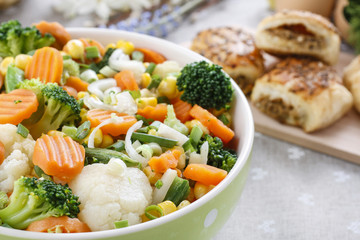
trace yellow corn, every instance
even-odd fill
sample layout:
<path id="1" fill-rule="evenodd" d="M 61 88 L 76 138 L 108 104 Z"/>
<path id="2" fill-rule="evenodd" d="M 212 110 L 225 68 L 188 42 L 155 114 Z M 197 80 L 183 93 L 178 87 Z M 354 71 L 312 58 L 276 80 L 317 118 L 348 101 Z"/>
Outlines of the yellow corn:
<path id="1" fill-rule="evenodd" d="M 193 120 L 185 122 L 185 126 L 189 129 L 190 132 L 194 126 L 197 125 L 198 125 L 203 132 L 205 134 L 209 134 L 209 131 L 200 121 L 196 120 Z"/>
<path id="2" fill-rule="evenodd" d="M 158 87 L 158 94 L 162 96 L 166 96 L 168 99 L 172 99 L 176 98 L 179 94 L 179 92 L 176 85 L 176 81 L 177 81 L 175 77 L 169 76 L 161 81 Z"/>
<path id="3" fill-rule="evenodd" d="M 148 166 L 143 169 L 144 174 L 147 176 L 150 183 L 150 184 L 155 185 L 156 182 L 160 179 L 161 179 L 162 175 L 163 174 L 157 173 L 153 171 L 152 170 L 150 166 Z"/>
<path id="4" fill-rule="evenodd" d="M 171 201 L 167 200 L 167 201 L 162 202 L 157 205 L 163 210 L 165 216 L 166 215 L 167 215 L 171 213 L 176 211 L 177 209 L 176 205 Z"/>
<path id="5" fill-rule="evenodd" d="M 149 62 L 144 62 L 143 64 L 146 69 L 150 64 Z"/>
<path id="6" fill-rule="evenodd" d="M 87 122 L 87 110 L 83 108 L 81 108 L 80 113 L 81 123 L 85 122 L 86 120 Z"/>
<path id="7" fill-rule="evenodd" d="M 46 134 L 50 136 L 56 136 L 65 137 L 68 136 L 64 133 L 60 131 L 55 130 L 51 130 Z"/>
<path id="8" fill-rule="evenodd" d="M 4 76 L 6 75 L 7 69 L 9 65 L 14 63 L 15 61 L 13 57 L 7 57 L 5 58 L 4 58 L 0 65 L 0 73 Z"/>
<path id="9" fill-rule="evenodd" d="M 110 135 L 107 134 L 103 135 L 103 137 L 102 142 L 100 146 L 101 148 L 105 148 L 113 144 L 114 142 L 113 138 Z"/>
<path id="10" fill-rule="evenodd" d="M 141 218 L 142 222 L 146 222 L 151 220 L 145 216 L 145 214 L 144 214 L 140 216 L 142 217 Z"/>
<path id="11" fill-rule="evenodd" d="M 154 129 L 150 129 L 148 132 L 148 134 L 156 136 L 158 135 L 156 130 Z"/>
<path id="12" fill-rule="evenodd" d="M 100 74 L 97 74 L 98 79 L 104 79 L 106 77 L 104 75 L 99 73 Z"/>
<path id="13" fill-rule="evenodd" d="M 181 154 L 178 161 L 177 168 L 181 170 L 185 168 L 186 162 L 186 156 L 183 148 L 179 146 L 176 146 L 171 149 L 174 149 L 178 150 L 182 153 Z"/>
<path id="14" fill-rule="evenodd" d="M 179 210 L 191 204 L 188 200 L 184 200 L 177 206 L 177 210 Z"/>
<path id="15" fill-rule="evenodd" d="M 209 186 L 198 182 L 196 182 L 194 188 L 194 195 L 196 199 L 198 199 L 205 195 L 205 194 L 209 192 Z"/>
<path id="16" fill-rule="evenodd" d="M 103 140 L 103 134 L 101 130 L 102 129 L 98 129 L 95 134 L 94 141 L 94 146 L 96 147 L 100 147 Z M 91 128 L 89 134 L 81 141 L 84 143 L 88 144 L 88 141 L 90 136 L 94 129 L 95 128 Z"/>
<path id="17" fill-rule="evenodd" d="M 143 75 L 142 73 L 141 81 L 141 85 L 144 89 L 145 88 L 149 85 L 151 81 L 151 77 L 149 73 L 144 73 Z"/>
<path id="18" fill-rule="evenodd" d="M 106 46 L 106 50 L 108 50 L 110 48 L 116 48 L 116 45 L 113 43 L 111 43 Z"/>
<path id="19" fill-rule="evenodd" d="M 23 70 L 25 70 L 27 64 L 31 61 L 32 57 L 32 56 L 24 54 L 20 54 L 15 57 L 15 63 L 14 61 L 15 66 Z"/>
<path id="20" fill-rule="evenodd" d="M 133 52 L 135 48 L 133 43 L 128 41 L 120 40 L 116 43 L 116 48 L 118 48 L 122 49 L 124 53 L 129 55 Z"/>
<path id="21" fill-rule="evenodd" d="M 157 98 L 153 97 L 139 97 L 141 98 L 137 98 L 136 101 L 138 108 L 140 108 L 141 109 L 146 107 L 147 106 L 151 106 L 155 107 L 157 104 Z"/>
<path id="22" fill-rule="evenodd" d="M 88 93 L 84 91 L 79 91 L 77 95 L 77 99 L 81 99 L 88 95 Z"/>
<path id="23" fill-rule="evenodd" d="M 76 39 L 72 39 L 66 43 L 65 48 L 67 48 L 68 52 L 69 55 L 74 59 L 83 59 L 84 57 L 84 52 L 85 50 L 84 45 L 80 40 Z"/>

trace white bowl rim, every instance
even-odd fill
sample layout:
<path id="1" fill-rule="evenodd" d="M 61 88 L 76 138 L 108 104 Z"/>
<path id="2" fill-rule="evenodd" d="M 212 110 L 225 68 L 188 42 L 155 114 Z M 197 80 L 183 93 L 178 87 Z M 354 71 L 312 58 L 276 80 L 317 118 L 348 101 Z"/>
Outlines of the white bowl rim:
<path id="1" fill-rule="evenodd" d="M 131 226 L 125 228 L 94 232 L 80 233 L 56 234 L 56 236 L 52 233 L 40 233 L 8 228 L 0 226 L 1 231 L 0 235 L 7 236 L 43 240 L 47 240 L 54 239 L 54 237 L 59 240 L 83 240 L 98 239 L 114 237 L 118 237 L 141 231 L 161 225 L 174 220 L 195 210 L 208 202 L 227 187 L 235 178 L 240 172 L 250 156 L 252 150 L 254 135 L 254 124 L 252 115 L 249 104 L 242 104 L 248 114 L 246 114 L 247 119 L 243 120 L 246 122 L 249 135 L 246 139 L 235 165 L 226 178 L 211 191 L 185 208 L 168 215 L 155 220 Z M 145 41 L 156 41 L 165 45 L 169 45 L 175 48 L 180 48 L 185 55 L 190 55 L 195 61 L 204 60 L 209 61 L 209 60 L 198 54 L 182 46 L 169 41 L 151 36 L 138 33 L 119 30 L 95 28 L 67 28 L 70 34 L 74 33 L 79 34 L 83 34 L 85 38 L 89 32 L 95 32 L 99 34 L 112 34 L 116 35 L 137 38 L 144 38 Z M 231 81 L 234 89 L 240 99 L 236 101 L 247 103 L 247 99 L 238 86 L 232 79 Z"/>

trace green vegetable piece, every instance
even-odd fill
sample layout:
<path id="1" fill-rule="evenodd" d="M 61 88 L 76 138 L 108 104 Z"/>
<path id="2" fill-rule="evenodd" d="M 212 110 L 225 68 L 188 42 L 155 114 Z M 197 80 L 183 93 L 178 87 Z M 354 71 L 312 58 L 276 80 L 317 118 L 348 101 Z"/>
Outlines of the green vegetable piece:
<path id="1" fill-rule="evenodd" d="M 53 181 L 52 180 L 51 176 L 47 175 L 39 166 L 35 165 L 34 168 L 34 170 L 36 174 L 40 179 L 41 177 L 45 179 L 49 180 Z"/>
<path id="2" fill-rule="evenodd" d="M 2 191 L 0 191 L 0 209 L 1 209 L 5 208 L 8 204 L 9 203 L 9 199 L 6 193 Z"/>
<path id="3" fill-rule="evenodd" d="M 135 99 L 142 97 L 141 96 L 140 90 L 131 90 L 133 91 L 128 91 L 134 100 Z"/>
<path id="4" fill-rule="evenodd" d="M 90 46 L 85 48 L 86 58 L 90 59 L 99 57 L 100 55 L 98 48 L 95 46 Z"/>
<path id="5" fill-rule="evenodd" d="M 7 73 L 5 77 L 5 84 L 4 82 L 6 92 L 8 93 L 14 90 L 20 82 L 24 81 L 24 71 L 16 67 L 12 64 L 10 64 L 7 69 Z"/>
<path id="6" fill-rule="evenodd" d="M 210 109 L 214 108 L 219 110 L 220 109 L 228 106 L 232 99 L 234 89 L 232 87 L 230 78 L 222 71 L 222 67 L 218 65 L 209 63 L 205 61 L 201 61 L 199 62 L 195 62 L 188 64 L 181 70 L 181 74 L 177 79 L 177 86 L 179 91 L 184 91 L 180 98 L 184 101 L 188 102 L 193 105 L 196 104 L 206 109 Z"/>
<path id="7" fill-rule="evenodd" d="M 129 220 L 120 220 L 122 221 L 118 221 L 114 222 L 114 225 L 116 229 L 121 228 L 127 227 L 129 226 L 128 221 Z"/>
<path id="8" fill-rule="evenodd" d="M 148 119 L 140 115 L 135 115 L 135 116 L 138 121 L 141 120 L 142 120 L 144 125 L 147 126 L 152 122 L 155 120 L 152 119 Z"/>
<path id="9" fill-rule="evenodd" d="M 156 64 L 152 62 L 151 62 L 148 67 L 147 67 L 145 72 L 150 74 L 151 75 L 155 69 L 156 68 Z"/>
<path id="10" fill-rule="evenodd" d="M 144 61 L 144 54 L 142 52 L 138 51 L 133 51 L 131 55 L 131 59 L 134 60 L 142 62 Z"/>
<path id="11" fill-rule="evenodd" d="M 114 70 L 108 66 L 107 65 L 105 66 L 99 70 L 99 73 L 105 76 L 106 77 L 111 78 L 115 76 L 118 72 Z"/>
<path id="12" fill-rule="evenodd" d="M 160 179 L 155 183 L 155 187 L 158 189 L 160 189 L 163 185 L 163 181 Z"/>
<path id="13" fill-rule="evenodd" d="M 27 137 L 29 133 L 29 131 L 25 126 L 20 123 L 19 122 L 17 130 L 17 134 L 21 135 L 23 138 L 27 138 Z"/>
<path id="14" fill-rule="evenodd" d="M 65 81 L 68 77 L 72 76 L 76 76 L 77 78 L 80 74 L 80 69 L 79 64 L 71 59 L 68 59 L 63 61 L 63 72 L 62 77 Z"/>
<path id="15" fill-rule="evenodd" d="M 71 126 L 65 125 L 62 128 L 62 132 L 76 141 L 77 139 L 76 135 L 77 131 L 77 128 L 75 126 Z"/>
<path id="16" fill-rule="evenodd" d="M 90 131 L 91 125 L 90 121 L 86 121 L 78 127 L 77 131 L 75 137 L 76 135 L 76 139 L 80 140 L 85 138 L 89 133 Z"/>
<path id="17" fill-rule="evenodd" d="M 170 100 L 165 96 L 161 96 L 157 97 L 157 102 L 159 103 L 163 103 L 170 104 Z"/>
<path id="18" fill-rule="evenodd" d="M 176 176 L 171 185 L 164 199 L 164 201 L 167 200 L 169 200 L 173 202 L 176 206 L 180 204 L 184 199 L 186 199 L 190 192 L 190 188 L 189 181 L 185 179 L 180 178 Z"/>
<path id="19" fill-rule="evenodd" d="M 152 142 L 157 143 L 161 146 L 163 147 L 170 148 L 176 145 L 178 141 L 171 139 L 166 138 L 143 133 L 135 132 L 132 135 L 131 139 L 134 140 L 138 140 L 141 142 L 146 143 L 150 143 Z"/>
<path id="20" fill-rule="evenodd" d="M 228 118 L 227 118 L 225 114 L 222 114 L 218 116 L 218 119 L 222 121 L 225 125 L 228 125 L 230 122 Z"/>
<path id="21" fill-rule="evenodd" d="M 73 195 L 72 190 L 66 185 L 57 184 L 50 180 L 25 177 L 22 177 L 14 182 L 14 188 L 10 198 L 10 202 L 8 206 L 0 210 L 0 217 L 3 223 L 7 224 L 12 227 L 18 229 L 26 229 L 32 222 L 41 220 L 50 217 L 68 216 L 73 219 L 78 216 L 80 203 L 77 196 Z"/>
<path id="22" fill-rule="evenodd" d="M 159 121 L 155 121 L 151 123 L 150 126 L 152 128 L 156 130 L 158 130 L 158 129 L 162 123 Z"/>
<path id="23" fill-rule="evenodd" d="M 147 207 L 146 207 L 145 211 L 145 215 L 148 219 L 153 220 L 160 217 L 164 216 L 164 212 L 163 211 L 159 206 L 155 205 L 151 205 Z"/>
<path id="24" fill-rule="evenodd" d="M 93 70 L 97 73 L 99 73 L 100 69 L 109 64 L 108 63 L 109 59 L 112 54 L 116 49 L 117 48 L 108 48 L 104 55 L 102 59 L 99 63 L 91 63 L 89 66 L 89 68 Z"/>
<path id="25" fill-rule="evenodd" d="M 192 141 L 189 139 L 189 140 L 185 142 L 182 146 L 185 152 L 195 152 L 196 150 L 196 149 L 193 145 Z"/>
<path id="26" fill-rule="evenodd" d="M 195 146 L 197 146 L 203 134 L 203 132 L 199 126 L 198 125 L 194 125 L 194 127 L 192 129 L 189 137 L 192 142 L 193 144 L 194 142 Z"/>
<path id="27" fill-rule="evenodd" d="M 125 144 L 124 140 L 118 140 L 118 141 L 114 143 L 107 147 L 107 149 L 115 150 L 116 151 L 120 152 L 125 150 Z"/>
<path id="28" fill-rule="evenodd" d="M 140 163 L 132 159 L 125 154 L 121 152 L 115 151 L 110 149 L 98 148 L 85 148 L 85 153 L 87 164 L 87 165 L 95 163 L 103 163 L 107 164 L 110 160 L 112 158 L 118 158 L 122 160 L 127 166 L 128 167 L 141 167 Z"/>
<path id="29" fill-rule="evenodd" d="M 161 78 L 159 75 L 152 75 L 152 79 L 150 83 L 147 87 L 147 89 L 152 90 L 150 89 L 157 88 L 159 86 L 162 79 Z"/>
<path id="30" fill-rule="evenodd" d="M 72 59 L 70 55 L 63 55 L 63 60 L 67 60 Z"/>

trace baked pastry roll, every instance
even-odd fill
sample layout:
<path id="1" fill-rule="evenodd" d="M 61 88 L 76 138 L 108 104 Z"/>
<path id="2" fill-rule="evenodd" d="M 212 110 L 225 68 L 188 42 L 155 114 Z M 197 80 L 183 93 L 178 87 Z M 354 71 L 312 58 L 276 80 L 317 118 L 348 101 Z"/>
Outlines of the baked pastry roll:
<path id="1" fill-rule="evenodd" d="M 344 70 L 344 77 L 343 75 L 344 84 L 350 91 L 352 93 L 354 100 L 354 105 L 357 111 L 360 113 L 360 56 L 357 56 Z"/>
<path id="2" fill-rule="evenodd" d="M 326 19 L 319 15 L 304 11 L 290 10 L 284 10 L 266 18 L 260 22 L 256 30 L 255 39 L 257 47 L 266 51 L 267 52 L 272 54 L 287 55 L 291 54 L 311 56 L 323 61 L 328 64 L 333 65 L 337 62 L 339 56 L 341 40 L 334 25 Z"/>
<path id="3" fill-rule="evenodd" d="M 341 84 L 341 79 L 332 68 L 319 61 L 304 59 L 288 58 L 278 63 L 275 68 L 256 81 L 251 97 L 251 100 L 261 111 L 283 123 L 291 125 L 301 126 L 307 132 L 311 132 L 328 126 L 344 115 L 347 111 L 351 109 L 353 101 L 351 93 Z"/>
<path id="4" fill-rule="evenodd" d="M 256 79 L 262 75 L 264 71 L 264 61 L 261 53 L 255 45 L 252 35 L 243 29 L 232 27 L 220 27 L 209 29 L 199 32 L 193 40 L 191 47 L 193 51 L 197 52 L 210 60 L 214 63 L 223 67 L 223 70 L 231 76 L 238 84 L 244 93 L 246 94 L 250 93 Z"/>

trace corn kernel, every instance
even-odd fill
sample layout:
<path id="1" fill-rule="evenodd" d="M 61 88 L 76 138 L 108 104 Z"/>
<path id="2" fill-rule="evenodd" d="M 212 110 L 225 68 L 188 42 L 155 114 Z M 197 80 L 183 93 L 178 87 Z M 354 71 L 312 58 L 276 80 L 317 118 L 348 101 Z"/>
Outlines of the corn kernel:
<path id="1" fill-rule="evenodd" d="M 81 123 L 85 122 L 86 120 L 87 122 L 87 110 L 83 108 L 81 108 L 80 113 Z"/>
<path id="2" fill-rule="evenodd" d="M 177 81 L 175 77 L 168 77 L 164 79 L 163 79 L 160 83 L 157 90 L 158 90 L 158 94 L 161 96 L 165 96 L 169 99 L 173 99 L 179 96 L 179 92 L 176 85 L 176 83 Z"/>
<path id="3" fill-rule="evenodd" d="M 100 147 L 101 144 L 103 140 L 103 134 L 101 130 L 102 129 L 98 129 L 95 134 L 94 141 L 94 146 L 96 147 Z M 89 138 L 91 134 L 94 130 L 96 128 L 91 128 L 89 134 L 81 141 L 84 143 L 88 144 Z"/>
<path id="4" fill-rule="evenodd" d="M 23 70 L 25 70 L 27 64 L 31 61 L 32 57 L 32 56 L 24 54 L 20 54 L 15 57 L 15 63 L 14 61 L 15 66 Z"/>
<path id="5" fill-rule="evenodd" d="M 108 50 L 110 48 L 116 48 L 116 45 L 113 43 L 111 43 L 106 46 L 106 50 Z"/>
<path id="6" fill-rule="evenodd" d="M 144 89 L 145 88 L 149 85 L 151 81 L 151 77 L 149 73 L 144 73 L 143 75 L 142 73 L 141 81 L 141 85 Z"/>
<path id="7" fill-rule="evenodd" d="M 177 210 L 179 210 L 189 205 L 190 205 L 190 202 L 188 200 L 184 200 L 177 206 Z"/>
<path id="8" fill-rule="evenodd" d="M 196 182 L 194 188 L 194 195 L 196 199 L 198 199 L 205 195 L 205 194 L 209 192 L 209 186 L 198 182 Z"/>
<path id="9" fill-rule="evenodd" d="M 60 131 L 55 130 L 51 130 L 46 134 L 50 136 L 56 136 L 65 137 L 68 136 L 64 133 Z"/>
<path id="10" fill-rule="evenodd" d="M 167 201 L 162 202 L 157 205 L 163 210 L 165 216 L 166 215 L 167 215 L 171 213 L 176 211 L 177 209 L 176 205 L 171 201 L 167 200 Z"/>
<path id="11" fill-rule="evenodd" d="M 85 50 L 84 45 L 81 40 L 75 39 L 71 39 L 73 40 L 68 41 L 64 47 L 64 49 L 66 49 L 69 55 L 74 59 L 83 59 L 84 57 L 84 52 Z"/>
<path id="12" fill-rule="evenodd" d="M 209 131 L 200 121 L 196 120 L 193 120 L 185 122 L 185 126 L 189 129 L 190 132 L 194 126 L 197 125 L 203 132 L 203 134 L 209 134 Z"/>
<path id="13" fill-rule="evenodd" d="M 143 64 L 146 69 L 150 64 L 149 62 L 144 62 Z"/>
<path id="14" fill-rule="evenodd" d="M 79 91 L 77 95 L 77 98 L 80 99 L 81 99 L 88 95 L 88 93 L 84 91 Z"/>
<path id="15" fill-rule="evenodd" d="M 104 75 L 99 73 L 100 74 L 97 74 L 98 79 L 104 79 L 106 77 Z"/>
<path id="16" fill-rule="evenodd" d="M 130 55 L 135 49 L 134 44 L 132 42 L 121 40 L 119 40 L 116 44 L 116 48 L 118 48 L 122 49 L 124 53 Z"/>
<path id="17" fill-rule="evenodd" d="M 103 139 L 100 147 L 103 148 L 105 148 L 113 144 L 114 142 L 113 138 L 109 135 L 108 134 L 104 134 L 106 135 L 103 135 Z"/>
<path id="18" fill-rule="evenodd" d="M 150 166 L 148 166 L 143 169 L 144 174 L 147 176 L 150 183 L 150 184 L 155 185 L 156 182 L 160 179 L 161 179 L 162 175 L 161 173 L 157 173 L 153 171 L 152 170 Z"/>
<path id="19" fill-rule="evenodd" d="M 5 58 L 4 58 L 0 65 L 0 73 L 4 76 L 6 75 L 7 69 L 9 65 L 14 63 L 15 61 L 13 57 L 7 57 Z"/>
<path id="20" fill-rule="evenodd" d="M 138 108 L 140 108 L 141 109 L 146 107 L 147 106 L 151 106 L 155 107 L 157 104 L 157 98 L 153 97 L 139 97 L 141 98 L 137 98 L 136 101 Z"/>
<path id="21" fill-rule="evenodd" d="M 148 134 L 156 136 L 158 135 L 156 130 L 154 129 L 150 129 L 148 132 Z"/>

